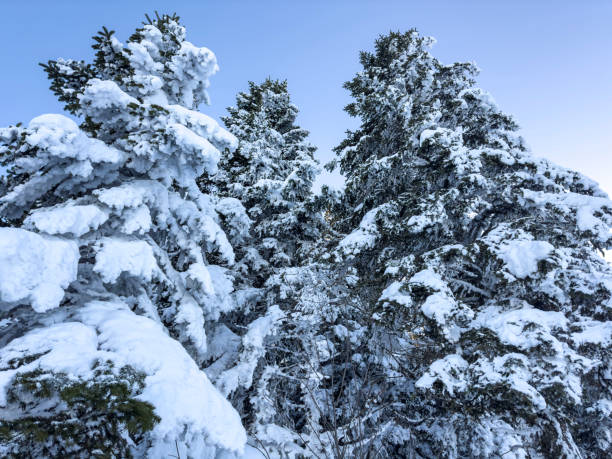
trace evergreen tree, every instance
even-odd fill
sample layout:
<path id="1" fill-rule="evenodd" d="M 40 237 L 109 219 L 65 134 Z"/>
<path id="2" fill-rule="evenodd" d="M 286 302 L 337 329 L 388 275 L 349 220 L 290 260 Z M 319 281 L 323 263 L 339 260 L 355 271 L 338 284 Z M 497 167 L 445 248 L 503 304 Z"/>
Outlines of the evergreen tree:
<path id="1" fill-rule="evenodd" d="M 0 159 L 3 167 L 0 203 L 0 355 L 0 449 L 2 456 L 73 457 L 170 457 L 212 457 L 240 455 L 247 439 L 238 415 L 199 368 L 208 351 L 206 329 L 211 329 L 220 315 L 236 306 L 231 300 L 233 249 L 220 225 L 227 202 L 199 191 L 196 178 L 216 173 L 221 150 L 234 150 L 237 140 L 196 108 L 207 99 L 208 78 L 218 69 L 214 53 L 188 43 L 178 17 L 164 15 L 148 21 L 123 44 L 107 28 L 94 37 L 96 57 L 92 64 L 69 60 L 52 61 L 44 65 L 54 90 L 69 112 L 85 119 L 81 127 L 62 115 L 42 115 L 27 125 L 0 129 Z M 236 215 L 245 211 L 233 202 Z M 229 228 L 236 233 L 245 228 Z"/>
<path id="2" fill-rule="evenodd" d="M 298 110 L 291 102 L 287 87 L 287 82 L 268 79 L 261 84 L 249 83 L 249 91 L 239 93 L 236 99 L 236 106 L 228 108 L 229 116 L 222 118 L 230 132 L 238 138 L 240 144 L 236 150 L 222 158 L 219 166 L 220 172 L 216 178 L 220 194 L 238 199 L 244 206 L 252 222 L 251 239 L 240 260 L 242 272 L 255 286 L 260 287 L 275 269 L 295 265 L 321 235 L 321 215 L 313 199 L 312 186 L 318 171 L 317 163 L 313 156 L 316 148 L 305 140 L 309 133 L 295 124 Z"/>
<path id="3" fill-rule="evenodd" d="M 341 171 L 346 175 L 346 190 L 334 216 L 335 228 L 346 234 L 335 249 L 338 273 L 348 273 L 356 299 L 351 314 L 359 323 L 350 330 L 357 380 L 370 396 L 364 403 L 374 407 L 341 433 L 344 445 L 354 444 L 354 455 L 372 448 L 384 457 L 604 457 L 612 455 L 611 393 L 612 271 L 600 254 L 612 244 L 612 203 L 592 180 L 530 154 L 512 118 L 502 113 L 488 94 L 475 86 L 476 66 L 468 63 L 442 64 L 428 52 L 433 40 L 412 32 L 381 35 L 373 52 L 361 52 L 362 70 L 345 85 L 355 100 L 345 108 L 362 123 L 336 150 Z M 347 389 L 337 397 L 351 398 Z"/>
<path id="4" fill-rule="evenodd" d="M 310 281 L 310 264 L 325 228 L 321 210 L 322 201 L 313 195 L 312 185 L 319 168 L 314 157 L 315 147 L 305 141 L 309 133 L 295 124 L 298 110 L 291 102 L 286 82 L 268 79 L 261 84 L 249 83 L 249 90 L 238 94 L 235 106 L 228 108 L 229 115 L 222 120 L 239 141 L 239 148 L 221 158 L 219 174 L 210 181 L 201 181 L 203 187 L 217 189 L 222 196 L 239 201 L 245 208 L 251 222 L 250 237 L 232 243 L 238 246 L 235 270 L 238 288 L 235 295 L 242 308 L 227 315 L 215 336 L 221 343 L 233 342 L 236 351 L 228 353 L 227 346 L 216 345 L 207 371 L 221 390 L 228 395 L 241 413 L 248 430 L 263 447 L 280 454 L 303 450 L 286 446 L 296 438 L 294 417 L 303 417 L 298 407 L 305 403 L 299 380 L 289 378 L 282 368 L 296 364 L 304 353 L 295 330 L 303 328 L 296 317 L 301 291 Z M 229 206 L 225 216 L 228 222 L 235 222 L 235 217 Z"/>

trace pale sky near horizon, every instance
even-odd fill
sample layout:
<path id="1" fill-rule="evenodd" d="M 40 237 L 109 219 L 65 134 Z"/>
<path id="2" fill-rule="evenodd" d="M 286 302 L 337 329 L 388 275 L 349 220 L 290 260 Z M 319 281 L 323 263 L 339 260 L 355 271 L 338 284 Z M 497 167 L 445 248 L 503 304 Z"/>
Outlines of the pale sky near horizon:
<path id="1" fill-rule="evenodd" d="M 211 79 L 211 105 L 200 110 L 218 119 L 233 102 L 237 91 L 244 90 L 249 79 L 258 82 L 268 77 L 287 79 L 294 102 L 300 109 L 299 124 L 311 132 L 310 141 L 319 147 L 318 158 L 323 164 L 333 157 L 331 149 L 341 141 L 344 131 L 358 124 L 341 110 L 351 99 L 341 85 L 359 70 L 358 51 L 372 48 L 376 37 L 391 30 L 405 30 L 415 27 L 423 34 L 435 36 L 438 41 L 432 52 L 443 61 L 475 61 L 481 69 L 479 85 L 490 92 L 504 111 L 515 116 L 533 153 L 580 171 L 599 182 L 604 189 L 612 194 L 612 15 L 612 1 L 468 1 L 456 2 L 368 1 L 174 1 L 33 1 L 23 2 L 3 1 L 0 5 L 0 60 L 3 64 L 0 74 L 0 126 L 27 121 L 41 113 L 61 112 L 61 106 L 50 91 L 44 73 L 37 63 L 58 57 L 92 60 L 91 36 L 103 25 L 115 30 L 123 42 L 144 17 L 144 13 L 177 11 L 187 28 L 188 40 L 199 46 L 208 46 L 217 56 L 221 71 Z M 321 181 L 339 184 L 339 177 L 323 175 Z"/>

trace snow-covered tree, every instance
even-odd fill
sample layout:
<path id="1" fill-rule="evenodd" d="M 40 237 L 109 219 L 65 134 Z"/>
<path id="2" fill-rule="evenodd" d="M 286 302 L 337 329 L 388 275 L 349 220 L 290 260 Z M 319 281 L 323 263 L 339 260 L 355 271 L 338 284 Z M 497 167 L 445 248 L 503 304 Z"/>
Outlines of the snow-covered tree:
<path id="1" fill-rule="evenodd" d="M 164 15 L 148 21 L 123 44 L 106 28 L 95 39 L 96 58 L 92 64 L 62 59 L 45 64 L 53 90 L 66 105 L 67 110 L 83 119 L 82 128 L 63 115 L 43 115 L 32 120 L 27 127 L 18 125 L 0 130 L 0 155 L 2 178 L 0 207 L 0 445 L 2 456 L 105 457 L 145 456 L 150 457 L 231 457 L 241 453 L 247 439 L 238 414 L 199 368 L 208 350 L 206 332 L 222 314 L 236 306 L 231 297 L 233 279 L 230 269 L 235 260 L 233 249 L 220 225 L 225 209 L 232 206 L 235 216 L 244 211 L 237 202 L 201 193 L 195 181 L 200 175 L 215 175 L 221 151 L 233 151 L 238 141 L 196 108 L 207 99 L 208 78 L 218 69 L 214 53 L 185 41 L 185 31 L 177 17 Z"/>
<path id="2" fill-rule="evenodd" d="M 352 284 L 343 281 L 334 263 L 324 262 L 325 254 L 322 246 L 315 259 L 306 265 L 285 271 L 282 278 L 282 293 L 292 300 L 293 306 L 286 315 L 279 330 L 266 348 L 266 362 L 259 380 L 254 401 L 256 420 L 253 431 L 254 436 L 272 456 L 297 458 L 304 457 L 356 457 L 358 443 L 365 444 L 359 422 L 373 413 L 368 400 L 374 395 L 369 392 L 368 377 L 373 376 L 367 367 L 362 371 L 357 342 L 364 330 L 354 313 L 360 309 L 360 299 L 351 292 Z"/>
<path id="3" fill-rule="evenodd" d="M 223 157 L 219 165 L 220 172 L 215 179 L 221 194 L 237 199 L 243 204 L 252 223 L 250 242 L 244 246 L 240 263 L 240 268 L 256 287 L 263 285 L 275 268 L 295 265 L 308 251 L 313 242 L 319 240 L 322 224 L 321 212 L 313 198 L 312 185 L 318 171 L 318 165 L 313 156 L 316 148 L 305 140 L 309 133 L 295 124 L 298 108 L 291 102 L 286 82 L 268 79 L 259 85 L 249 81 L 249 91 L 238 93 L 235 107 L 228 107 L 229 116 L 222 118 L 228 130 L 239 139 L 238 149 Z"/>
<path id="4" fill-rule="evenodd" d="M 428 52 L 433 40 L 412 32 L 388 34 L 377 39 L 375 51 L 361 53 L 362 70 L 345 85 L 355 100 L 345 109 L 362 122 L 337 149 L 341 171 L 346 175 L 346 191 L 333 219 L 336 229 L 346 234 L 335 250 L 339 272 L 345 271 L 358 299 L 352 315 L 358 322 L 351 335 L 357 377 L 372 396 L 365 401 L 374 407 L 341 433 L 341 443 L 354 445 L 354 455 L 370 447 L 386 457 L 609 457 L 612 452 L 612 372 L 611 367 L 612 271 L 601 255 L 612 243 L 612 203 L 592 180 L 530 154 L 512 118 L 502 113 L 489 94 L 475 86 L 476 67 L 469 63 L 442 64 Z"/>
<path id="5" fill-rule="evenodd" d="M 218 176 L 201 181 L 202 187 L 216 189 L 221 195 L 238 200 L 243 204 L 252 223 L 248 238 L 233 242 L 238 248 L 235 270 L 238 288 L 235 295 L 241 308 L 228 314 L 215 335 L 220 343 L 234 343 L 235 353 L 229 353 L 227 344 L 211 348 L 211 364 L 207 370 L 219 388 L 230 397 L 240 412 L 249 431 L 261 445 L 272 453 L 286 454 L 300 450 L 287 445 L 297 438 L 294 418 L 303 418 L 304 395 L 300 386 L 301 381 L 285 372 L 285 367 L 303 366 L 303 337 L 296 334 L 302 323 L 297 317 L 302 289 L 311 287 L 312 281 L 310 264 L 325 228 L 320 199 L 314 196 L 311 188 L 319 167 L 313 156 L 316 148 L 306 141 L 308 132 L 296 125 L 297 107 L 291 103 L 286 82 L 268 79 L 261 84 L 249 83 L 249 90 L 238 94 L 235 106 L 228 109 L 229 115 L 223 119 L 230 132 L 238 138 L 238 148 L 221 159 Z M 225 217 L 235 227 L 240 227 L 232 210 L 228 207 Z"/>

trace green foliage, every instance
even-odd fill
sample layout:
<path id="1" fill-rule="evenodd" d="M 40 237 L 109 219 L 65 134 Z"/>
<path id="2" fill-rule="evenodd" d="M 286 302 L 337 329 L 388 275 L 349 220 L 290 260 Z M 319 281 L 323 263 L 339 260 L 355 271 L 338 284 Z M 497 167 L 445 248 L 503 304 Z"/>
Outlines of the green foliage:
<path id="1" fill-rule="evenodd" d="M 90 80 L 96 78 L 113 81 L 128 88 L 142 88 L 142 83 L 133 79 L 134 71 L 129 60 L 130 50 L 122 47 L 114 37 L 115 31 L 103 27 L 92 37 L 93 41 L 92 48 L 96 53 L 92 64 L 82 61 L 58 59 L 38 64 L 43 67 L 51 83 L 50 88 L 60 101 L 65 103 L 64 109 L 74 115 L 81 115 L 81 109 L 79 97 Z M 160 15 L 156 11 L 154 20 L 147 15 L 143 25 L 156 27 L 162 34 L 164 45 L 160 52 L 161 57 L 167 61 L 179 50 L 184 37 L 184 31 L 179 22 L 180 18 L 175 14 L 170 15 L 166 14 Z M 141 42 L 144 38 L 143 27 L 136 29 L 127 42 Z M 89 132 L 95 133 L 95 127 L 86 121 L 86 126 L 90 127 Z"/>
<path id="2" fill-rule="evenodd" d="M 40 63 L 51 82 L 50 88 L 60 101 L 65 103 L 64 109 L 73 114 L 78 114 L 80 109 L 79 96 L 82 90 L 88 81 L 97 76 L 97 71 L 92 65 L 81 61 L 75 61 L 71 60 L 67 61 L 61 59 L 59 60 L 49 60 L 46 64 Z"/>
<path id="3" fill-rule="evenodd" d="M 98 363 L 94 366 L 92 378 L 75 380 L 64 373 L 47 372 L 40 369 L 18 374 L 8 388 L 8 408 L 19 415 L 13 419 L 0 421 L 0 440 L 7 450 L 9 457 L 19 457 L 24 450 L 37 457 L 131 457 L 130 444 L 141 442 L 147 432 L 153 429 L 160 419 L 155 413 L 152 405 L 137 398 L 144 386 L 144 375 L 127 366 L 116 370 L 111 362 Z"/>
<path id="4" fill-rule="evenodd" d="M 242 124 L 246 121 L 246 124 L 257 124 L 256 117 L 263 109 L 265 119 L 269 127 L 283 134 L 294 128 L 293 123 L 297 110 L 292 110 L 285 104 L 264 104 L 264 94 L 267 92 L 277 95 L 284 95 L 288 97 L 288 88 L 286 80 L 275 80 L 268 77 L 263 83 L 259 84 L 252 81 L 248 81 L 249 89 L 248 93 L 240 92 L 237 97 L 236 107 L 227 107 L 230 116 L 222 117 L 223 122 L 229 127 Z"/>
<path id="5" fill-rule="evenodd" d="M 167 14 L 162 14 L 160 17 L 159 12 L 155 11 L 153 20 L 147 13 L 145 16 L 146 20 L 141 23 L 145 26 L 153 26 L 159 30 L 169 43 L 169 47 L 166 49 L 161 51 L 162 56 L 167 58 L 172 56 L 179 49 L 184 36 L 175 25 L 180 24 L 180 18 L 175 12 L 171 15 Z M 128 42 L 139 42 L 144 38 L 142 34 L 143 30 L 143 27 L 136 29 L 135 33 L 130 36 Z"/>

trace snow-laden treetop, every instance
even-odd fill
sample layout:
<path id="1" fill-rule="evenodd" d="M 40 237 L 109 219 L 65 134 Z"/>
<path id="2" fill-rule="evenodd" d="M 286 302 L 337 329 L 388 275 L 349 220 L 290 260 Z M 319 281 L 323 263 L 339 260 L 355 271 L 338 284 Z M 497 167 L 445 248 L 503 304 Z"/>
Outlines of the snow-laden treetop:
<path id="1" fill-rule="evenodd" d="M 178 104 L 191 109 L 196 108 L 202 102 L 208 103 L 208 95 L 206 91 L 209 85 L 208 78 L 218 70 L 216 57 L 210 50 L 204 47 L 198 48 L 186 40 L 185 28 L 179 24 L 178 17 L 165 15 L 143 25 L 123 44 L 115 37 L 114 32 L 104 28 L 94 38 L 96 43 L 92 46 L 97 52 L 93 64 L 69 59 L 58 59 L 43 66 L 53 82 L 51 88 L 71 113 L 80 114 L 80 99 L 85 88 L 83 83 L 94 78 L 113 81 L 129 95 L 143 102 L 163 105 Z"/>

